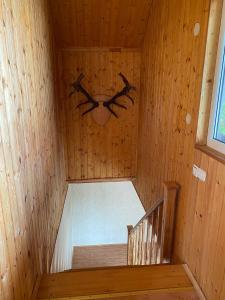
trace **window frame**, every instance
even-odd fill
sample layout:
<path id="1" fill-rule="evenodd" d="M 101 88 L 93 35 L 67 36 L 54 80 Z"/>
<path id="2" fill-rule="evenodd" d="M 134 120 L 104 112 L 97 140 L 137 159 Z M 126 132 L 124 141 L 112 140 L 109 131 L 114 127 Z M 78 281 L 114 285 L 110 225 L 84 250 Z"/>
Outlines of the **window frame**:
<path id="1" fill-rule="evenodd" d="M 225 143 L 215 139 L 214 137 L 215 127 L 218 122 L 216 123 L 218 116 L 217 114 L 220 102 L 219 96 L 220 90 L 221 85 L 220 84 L 222 76 L 221 77 L 222 70 L 223 68 L 225 72 L 225 1 L 223 1 L 223 5 L 221 23 L 220 28 L 219 39 L 217 55 L 216 64 L 213 87 L 212 98 L 210 113 L 209 126 L 208 131 L 207 142 L 207 146 L 223 154 L 225 154 Z"/>

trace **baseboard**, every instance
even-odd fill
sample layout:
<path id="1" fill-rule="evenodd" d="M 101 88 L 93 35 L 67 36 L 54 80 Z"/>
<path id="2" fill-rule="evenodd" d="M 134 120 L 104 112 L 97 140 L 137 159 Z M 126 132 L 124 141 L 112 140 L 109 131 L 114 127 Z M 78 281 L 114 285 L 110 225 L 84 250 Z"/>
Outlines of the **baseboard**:
<path id="1" fill-rule="evenodd" d="M 32 292 L 30 299 L 31 300 L 36 300 L 37 298 L 37 296 L 41 280 L 41 277 L 43 276 L 39 275 L 38 275 L 35 282 Z"/>
<path id="2" fill-rule="evenodd" d="M 67 177 L 67 182 L 70 183 L 88 183 L 105 182 L 115 182 L 128 181 L 132 181 L 136 178 L 134 177 L 120 177 L 116 178 L 94 178 L 78 179 L 68 179 Z"/>
<path id="3" fill-rule="evenodd" d="M 187 275 L 192 283 L 195 290 L 200 300 L 207 300 L 205 296 L 194 276 L 187 264 L 183 264 L 183 266 L 185 270 Z"/>

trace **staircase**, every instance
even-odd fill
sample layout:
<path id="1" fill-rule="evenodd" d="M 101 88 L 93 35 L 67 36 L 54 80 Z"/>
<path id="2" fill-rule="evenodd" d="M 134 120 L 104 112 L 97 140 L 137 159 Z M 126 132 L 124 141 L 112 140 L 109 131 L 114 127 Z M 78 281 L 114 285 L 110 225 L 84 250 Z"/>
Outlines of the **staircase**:
<path id="1" fill-rule="evenodd" d="M 54 299 L 60 300 L 73 299 L 109 299 L 109 298 L 125 300 L 170 300 L 174 299 L 187 300 L 195 300 L 199 299 L 196 294 L 192 283 L 186 273 L 183 265 L 153 265 L 151 266 L 134 266 L 116 267 L 76 270 L 60 273 L 44 275 L 41 282 L 38 294 L 37 299 L 41 300 Z"/>
<path id="2" fill-rule="evenodd" d="M 173 242 L 173 238 L 175 219 L 176 204 L 178 196 L 179 186 L 177 183 L 171 182 L 164 182 L 164 197 L 157 202 L 145 215 L 137 224 L 135 227 L 128 225 L 128 265 L 148 265 L 155 264 L 170 263 L 171 261 Z"/>
<path id="3" fill-rule="evenodd" d="M 202 297 L 199 298 L 195 290 L 196 284 L 186 265 L 180 265 L 170 264 L 172 255 L 173 235 L 175 220 L 175 212 L 179 186 L 175 183 L 168 182 L 164 184 L 164 197 L 154 205 L 138 223 L 135 227 L 128 226 L 128 266 L 106 267 L 86 269 L 76 269 L 54 274 L 47 274 L 43 276 L 41 281 L 36 299 L 42 300 L 53 299 L 62 300 L 83 299 L 108 299 L 112 298 L 118 300 L 173 300 L 177 299 L 184 300 L 190 300 L 205 299 Z"/>

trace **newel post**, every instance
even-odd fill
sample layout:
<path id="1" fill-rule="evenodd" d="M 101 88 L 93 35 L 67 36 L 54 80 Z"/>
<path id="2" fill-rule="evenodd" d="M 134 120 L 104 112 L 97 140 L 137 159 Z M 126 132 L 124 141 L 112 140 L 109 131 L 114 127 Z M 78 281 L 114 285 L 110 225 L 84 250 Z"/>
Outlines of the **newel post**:
<path id="1" fill-rule="evenodd" d="M 127 251 L 127 265 L 132 265 L 133 263 L 133 249 L 134 245 L 133 244 L 134 242 L 131 237 L 131 231 L 133 230 L 133 226 L 131 225 L 127 225 L 128 235 Z"/>
<path id="2" fill-rule="evenodd" d="M 165 261 L 170 261 L 171 257 L 172 257 L 174 232 L 175 218 L 176 207 L 179 189 L 180 187 L 177 183 L 173 182 L 165 182 L 164 185 L 164 194 L 163 213 L 162 226 L 161 247 L 161 262 Z"/>

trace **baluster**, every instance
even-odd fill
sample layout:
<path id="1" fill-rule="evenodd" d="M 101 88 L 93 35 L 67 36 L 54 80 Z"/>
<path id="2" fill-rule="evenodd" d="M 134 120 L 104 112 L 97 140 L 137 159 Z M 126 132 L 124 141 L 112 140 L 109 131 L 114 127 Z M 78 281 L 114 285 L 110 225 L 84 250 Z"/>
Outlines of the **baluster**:
<path id="1" fill-rule="evenodd" d="M 156 264 L 157 262 L 158 246 L 158 240 L 159 224 L 159 209 L 157 208 L 154 213 L 155 213 L 155 218 L 156 220 L 154 234 L 154 256 L 153 263 Z"/>
<path id="2" fill-rule="evenodd" d="M 135 234 L 136 233 L 132 232 L 132 246 L 131 261 L 131 265 L 135 264 L 134 263 L 134 256 L 135 242 Z"/>
<path id="3" fill-rule="evenodd" d="M 143 261 L 144 266 L 145 265 L 147 264 L 147 247 L 148 231 L 148 222 L 149 224 L 148 219 L 147 217 L 144 222 L 145 231 L 144 246 L 143 244 L 144 248 Z"/>
<path id="4" fill-rule="evenodd" d="M 155 222 L 154 217 L 154 213 L 152 213 L 151 216 L 151 229 L 150 244 L 150 259 L 149 257 L 150 261 L 149 264 L 153 263 L 152 262 L 153 248 L 153 241 L 154 243 L 153 238 L 153 230 Z"/>
<path id="5" fill-rule="evenodd" d="M 133 241 L 133 234 L 132 232 L 129 236 L 128 249 L 128 258 L 127 256 L 128 265 L 131 265 L 133 260 L 133 246 L 134 248 Z"/>
<path id="6" fill-rule="evenodd" d="M 142 252 L 142 248 L 143 234 L 142 230 L 143 224 L 142 222 L 138 227 L 139 227 L 138 233 L 139 231 L 139 236 L 138 251 L 138 265 L 141 265 L 142 258 L 141 260 Z"/>
<path id="7" fill-rule="evenodd" d="M 159 207 L 157 207 L 157 209 L 155 211 L 156 218 L 155 231 L 155 239 L 154 237 L 155 244 L 154 249 L 155 247 L 154 252 L 154 264 L 157 264 L 157 258 L 159 246 L 158 242 L 159 226 L 160 226 L 159 223 L 160 222 L 159 219 Z"/>
<path id="8" fill-rule="evenodd" d="M 139 234 L 139 227 L 137 227 L 135 233 L 136 237 L 135 250 L 135 265 L 139 264 L 138 263 L 138 256 L 139 242 L 139 237 L 140 239 Z"/>
<path id="9" fill-rule="evenodd" d="M 157 217 L 156 210 L 155 212 L 154 210 L 153 215 L 152 231 L 151 247 L 151 264 L 155 264 L 155 256 L 156 248 L 155 245 L 156 247 L 156 242 L 155 238 L 156 240 L 155 234 L 156 236 Z"/>
<path id="10" fill-rule="evenodd" d="M 145 251 L 146 245 L 145 247 L 146 243 L 146 224 L 147 220 L 146 219 L 143 221 L 142 230 L 142 242 L 141 257 L 141 265 L 145 265 Z"/>
<path id="11" fill-rule="evenodd" d="M 158 211 L 159 217 L 159 223 L 157 235 L 157 262 L 155 263 L 160 264 L 161 260 L 161 242 L 162 226 L 163 210 L 163 204 L 162 204 L 158 207 L 159 213 Z"/>
<path id="12" fill-rule="evenodd" d="M 136 235 L 137 229 L 135 228 L 133 235 L 134 233 L 134 240 L 133 255 L 133 261 L 132 259 L 133 263 L 131 264 L 135 265 L 136 250 L 137 238 L 137 233 Z"/>
<path id="13" fill-rule="evenodd" d="M 133 246 L 134 248 L 133 241 L 133 227 L 132 225 L 128 225 L 127 227 L 128 233 L 128 238 L 127 253 L 127 264 L 130 265 L 132 264 L 133 258 Z"/>
<path id="14" fill-rule="evenodd" d="M 147 235 L 146 250 L 146 264 L 149 265 L 150 263 L 150 254 L 151 248 L 150 250 L 151 242 L 151 233 L 152 227 L 151 223 L 152 225 L 151 218 L 152 220 L 152 216 L 151 214 L 148 218 L 148 226 Z"/>

